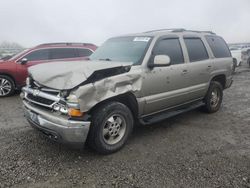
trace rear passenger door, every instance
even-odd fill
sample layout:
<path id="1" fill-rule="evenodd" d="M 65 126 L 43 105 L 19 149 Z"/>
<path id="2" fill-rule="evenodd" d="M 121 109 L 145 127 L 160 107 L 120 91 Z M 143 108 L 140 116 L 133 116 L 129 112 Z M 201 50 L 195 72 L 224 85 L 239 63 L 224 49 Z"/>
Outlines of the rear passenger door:
<path id="1" fill-rule="evenodd" d="M 50 60 L 55 61 L 64 61 L 75 60 L 78 55 L 77 56 L 78 51 L 74 48 L 52 48 L 48 50 L 50 51 Z"/>
<path id="2" fill-rule="evenodd" d="M 184 41 L 187 51 L 189 59 L 189 61 L 187 64 L 188 77 L 187 81 L 189 93 L 189 100 L 195 100 L 201 98 L 203 98 L 207 90 L 208 85 L 210 77 L 210 76 L 213 66 L 211 59 L 209 59 L 209 56 L 206 48 L 204 43 L 202 39 L 198 37 L 184 37 Z"/>

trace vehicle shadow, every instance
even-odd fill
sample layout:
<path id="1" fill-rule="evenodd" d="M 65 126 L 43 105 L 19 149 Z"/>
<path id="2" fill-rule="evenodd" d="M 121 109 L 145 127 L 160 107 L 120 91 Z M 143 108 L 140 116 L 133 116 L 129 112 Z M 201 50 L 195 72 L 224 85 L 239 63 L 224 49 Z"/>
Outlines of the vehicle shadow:
<path id="1" fill-rule="evenodd" d="M 129 139 L 127 143 L 123 149 L 115 153 L 108 155 L 102 155 L 97 153 L 91 149 L 86 145 L 84 147 L 64 144 L 61 144 L 50 139 L 44 135 L 39 131 L 33 129 L 27 133 L 33 135 L 29 137 L 35 138 L 35 142 L 31 142 L 30 144 L 33 144 L 32 148 L 36 148 L 40 149 L 39 154 L 40 152 L 40 157 L 44 155 L 44 157 L 48 157 L 49 155 L 54 156 L 54 155 L 59 156 L 70 156 L 71 159 L 77 159 L 79 156 L 84 159 L 89 160 L 90 157 L 101 158 L 108 156 L 112 156 L 119 155 L 119 153 L 124 153 L 129 152 L 129 148 L 135 144 L 139 144 L 147 139 L 157 139 L 159 134 L 163 135 L 169 133 L 167 132 L 173 131 L 180 126 L 185 126 L 185 119 L 190 118 L 195 118 L 201 114 L 200 110 L 197 109 L 189 112 L 172 117 L 158 123 L 153 124 L 149 125 L 142 125 L 138 123 L 135 124 L 132 134 Z M 38 145 L 43 145 L 39 147 Z M 29 150 L 28 148 L 25 149 Z"/>

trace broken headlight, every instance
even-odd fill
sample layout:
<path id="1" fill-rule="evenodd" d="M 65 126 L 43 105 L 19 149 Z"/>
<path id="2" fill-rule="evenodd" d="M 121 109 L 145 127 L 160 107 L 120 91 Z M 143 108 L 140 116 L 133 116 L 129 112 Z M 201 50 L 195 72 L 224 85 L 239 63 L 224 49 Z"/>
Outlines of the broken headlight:
<path id="1" fill-rule="evenodd" d="M 67 102 L 72 103 L 78 103 L 79 101 L 78 102 L 78 97 L 76 95 L 72 94 L 70 94 L 67 98 Z"/>
<path id="2" fill-rule="evenodd" d="M 63 114 L 68 114 L 68 108 L 65 106 L 57 103 L 53 105 L 53 110 L 57 112 L 61 112 Z"/>

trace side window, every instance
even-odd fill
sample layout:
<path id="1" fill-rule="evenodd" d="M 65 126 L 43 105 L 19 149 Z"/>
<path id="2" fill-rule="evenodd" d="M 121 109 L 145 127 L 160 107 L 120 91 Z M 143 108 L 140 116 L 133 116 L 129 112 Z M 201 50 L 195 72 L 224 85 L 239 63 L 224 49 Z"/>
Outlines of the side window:
<path id="1" fill-rule="evenodd" d="M 154 55 L 167 55 L 169 56 L 171 60 L 171 64 L 179 64 L 184 63 L 184 59 L 181 47 L 179 40 L 180 39 L 175 38 L 173 39 L 164 39 L 160 41 L 157 43 L 155 48 L 153 52 Z"/>
<path id="2" fill-rule="evenodd" d="M 94 52 L 90 51 L 92 50 L 81 48 L 76 49 L 78 50 L 78 53 L 79 57 L 84 57 L 89 56 Z"/>
<path id="3" fill-rule="evenodd" d="M 224 40 L 220 37 L 216 36 L 206 36 L 206 39 L 215 57 L 218 58 L 231 57 L 231 54 L 227 45 Z"/>
<path id="4" fill-rule="evenodd" d="M 73 58 L 77 57 L 77 56 L 76 52 L 74 48 L 53 48 L 51 49 L 50 50 L 50 59 L 58 59 Z"/>
<path id="5" fill-rule="evenodd" d="M 208 55 L 207 51 L 201 39 L 199 38 L 184 38 L 184 39 L 187 49 L 189 55 L 189 59 L 191 63 L 192 62 L 204 60 L 209 58 Z"/>
<path id="6" fill-rule="evenodd" d="M 37 50 L 32 52 L 28 54 L 24 57 L 22 58 L 25 58 L 29 61 L 35 61 L 44 60 L 48 60 L 49 58 L 49 50 L 47 49 L 40 49 L 42 50 Z"/>

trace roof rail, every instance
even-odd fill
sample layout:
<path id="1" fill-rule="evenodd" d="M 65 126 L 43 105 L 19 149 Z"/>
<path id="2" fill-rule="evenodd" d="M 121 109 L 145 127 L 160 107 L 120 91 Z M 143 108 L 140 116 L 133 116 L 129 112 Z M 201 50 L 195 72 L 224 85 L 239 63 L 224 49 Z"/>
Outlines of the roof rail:
<path id="1" fill-rule="evenodd" d="M 211 31 L 203 31 L 189 30 L 185 30 L 191 32 L 204 33 L 217 34 Z"/>
<path id="2" fill-rule="evenodd" d="M 181 28 L 174 28 L 172 29 L 164 29 L 154 30 L 143 32 L 145 33 L 156 32 L 160 31 L 158 32 L 162 31 L 177 32 L 185 32 L 185 31 L 189 32 L 204 33 L 217 34 L 211 31 L 200 31 L 192 30 L 188 30 Z"/>
<path id="3" fill-rule="evenodd" d="M 82 46 L 91 45 L 95 45 L 91 43 L 80 43 L 74 42 L 76 43 L 72 42 L 58 42 L 56 43 L 44 43 L 37 46 L 48 46 L 52 45 L 50 46 L 57 45 L 65 45 L 69 46 L 74 45 L 84 45 Z"/>
<path id="4" fill-rule="evenodd" d="M 160 31 L 158 32 L 163 31 L 177 32 L 181 32 L 186 30 L 182 28 L 173 28 L 171 29 L 164 29 L 152 30 L 144 32 L 145 33 L 156 32 Z"/>

